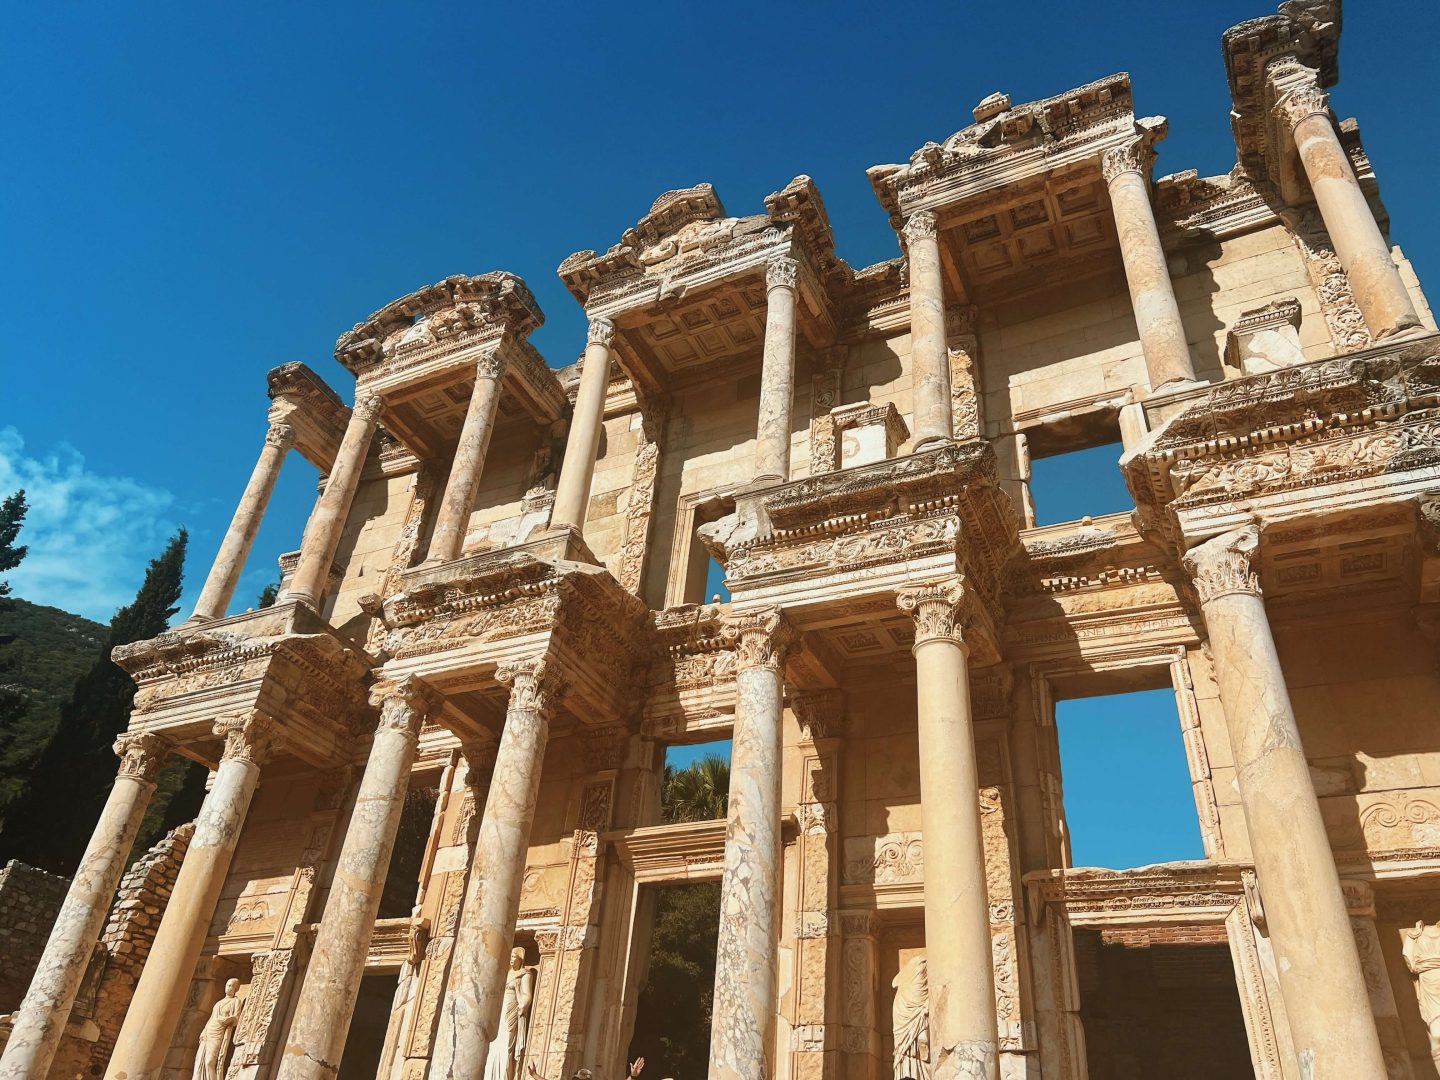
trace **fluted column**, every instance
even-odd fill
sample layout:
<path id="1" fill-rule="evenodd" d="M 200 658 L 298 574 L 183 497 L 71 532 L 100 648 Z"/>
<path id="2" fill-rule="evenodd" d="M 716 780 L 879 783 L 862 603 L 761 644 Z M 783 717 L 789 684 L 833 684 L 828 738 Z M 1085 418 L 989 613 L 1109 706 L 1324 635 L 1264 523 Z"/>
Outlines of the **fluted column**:
<path id="1" fill-rule="evenodd" d="M 1151 202 L 1150 173 L 1154 155 L 1152 145 L 1166 133 L 1162 118 L 1147 118 L 1128 142 L 1104 153 L 1101 169 L 1108 188 L 1139 338 L 1152 391 L 1170 382 L 1195 380 L 1195 372 Z"/>
<path id="2" fill-rule="evenodd" d="M 897 605 L 914 619 L 922 830 L 924 843 L 924 921 L 930 1009 L 930 1059 L 932 1080 L 995 1080 L 998 1076 L 998 1035 L 977 764 L 968 677 L 968 647 L 961 628 L 964 586 L 956 579 L 900 590 Z"/>
<path id="3" fill-rule="evenodd" d="M 777 1000 L 777 961 L 781 876 L 781 730 L 784 658 L 795 636 L 777 608 L 727 619 L 723 634 L 737 645 L 736 699 L 713 1002 L 709 1080 L 753 1080 L 774 1074 L 767 1062 L 772 1058 Z"/>
<path id="4" fill-rule="evenodd" d="M 11 1033 L 0 1058 L 0 1080 L 43 1080 L 49 1070 L 146 809 L 153 794 L 158 773 L 172 744 L 156 734 L 125 734 L 114 745 L 122 763 L 99 820 L 66 895 L 20 1008 L 13 1016 Z"/>
<path id="5" fill-rule="evenodd" d="M 542 658 L 507 663 L 497 670 L 497 679 L 511 686 L 509 703 L 481 822 L 447 988 L 429 1074 L 435 1080 L 478 1080 L 484 1073 L 489 1046 L 498 1029 L 531 828 L 549 733 L 550 714 L 565 688 L 553 660 Z"/>
<path id="6" fill-rule="evenodd" d="M 602 317 L 591 317 L 579 386 L 571 421 L 561 473 L 557 485 L 551 520 L 554 525 L 571 527 L 583 533 L 602 426 L 611 362 L 611 345 L 614 333 L 613 322 Z"/>
<path id="7" fill-rule="evenodd" d="M 767 305 L 762 364 L 759 411 L 757 424 L 756 481 L 787 481 L 789 477 L 796 338 L 795 315 L 795 293 L 798 269 L 797 260 L 777 254 L 766 263 Z"/>
<path id="8" fill-rule="evenodd" d="M 404 803 L 421 727 L 438 702 L 435 694 L 412 676 L 399 683 L 382 682 L 372 688 L 371 699 L 381 712 L 338 860 L 335 872 L 277 1075 L 282 1080 L 327 1080 L 338 1072 L 365 968 L 366 959 Z"/>
<path id="9" fill-rule="evenodd" d="M 298 566 L 285 595 L 316 609 L 323 603 L 330 570 L 355 493 L 382 407 L 379 397 L 367 396 L 356 400 L 333 467 L 305 529 Z"/>
<path id="10" fill-rule="evenodd" d="M 194 832 L 149 955 L 124 1020 L 106 1074 L 109 1080 L 152 1080 L 159 1076 L 177 1026 L 262 766 L 283 740 L 277 726 L 265 713 L 253 712 L 219 720 L 213 731 L 224 740 L 224 750 L 212 783 L 196 820 Z"/>
<path id="11" fill-rule="evenodd" d="M 274 422 L 269 425 L 262 449 L 203 587 L 192 618 L 207 621 L 224 617 L 267 506 L 286 453 L 295 442 L 295 431 L 290 425 Z"/>
<path id="12" fill-rule="evenodd" d="M 917 211 L 908 218 L 902 230 L 906 243 L 909 278 L 911 318 L 911 356 L 914 410 L 913 451 L 919 451 L 953 439 L 952 405 L 942 272 L 935 215 L 929 211 Z"/>
<path id="13" fill-rule="evenodd" d="M 1365 981 L 1337 872 L 1253 564 L 1259 543 L 1259 528 L 1252 524 L 1221 535 L 1191 549 L 1183 560 L 1199 595 L 1236 768 L 1236 776 L 1281 990 L 1297 1056 L 1298 1074 L 1321 1080 L 1387 1076 Z"/>
<path id="14" fill-rule="evenodd" d="M 1291 129 L 1301 163 L 1323 220 L 1367 326 L 1378 340 L 1423 326 L 1331 120 L 1327 94 L 1315 83 L 1313 71 L 1308 79 L 1284 92 L 1276 104 L 1277 118 Z"/>
<path id="15" fill-rule="evenodd" d="M 459 556 L 473 509 L 501 395 L 501 383 L 504 367 L 502 359 L 493 353 L 477 362 L 473 387 L 450 472 L 441 501 L 428 550 L 428 560 L 439 562 L 451 561 Z"/>

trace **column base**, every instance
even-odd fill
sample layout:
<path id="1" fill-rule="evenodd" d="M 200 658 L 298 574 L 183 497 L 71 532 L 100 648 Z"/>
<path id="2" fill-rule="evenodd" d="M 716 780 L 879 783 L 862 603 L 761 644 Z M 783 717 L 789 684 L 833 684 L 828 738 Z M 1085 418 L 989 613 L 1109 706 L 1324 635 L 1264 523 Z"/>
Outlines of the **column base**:
<path id="1" fill-rule="evenodd" d="M 581 533 L 575 526 L 564 524 L 552 525 L 532 541 L 527 542 L 527 548 L 532 544 L 538 545 L 531 551 L 539 557 L 582 563 L 595 566 L 603 565 L 587 545 Z"/>
<path id="2" fill-rule="evenodd" d="M 1181 393 L 1192 390 L 1204 388 L 1213 384 L 1206 381 L 1190 378 L 1178 377 L 1166 381 L 1150 391 L 1146 400 Z"/>
<path id="3" fill-rule="evenodd" d="M 951 437 L 943 436 L 928 436 L 916 441 L 910 450 L 911 454 L 921 453 L 941 447 L 954 444 L 955 440 Z"/>

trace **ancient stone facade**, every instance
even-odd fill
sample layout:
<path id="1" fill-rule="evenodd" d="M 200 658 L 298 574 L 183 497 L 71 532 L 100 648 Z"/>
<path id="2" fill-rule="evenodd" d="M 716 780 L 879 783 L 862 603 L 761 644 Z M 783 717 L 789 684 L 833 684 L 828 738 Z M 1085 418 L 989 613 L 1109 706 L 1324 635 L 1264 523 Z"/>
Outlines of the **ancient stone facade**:
<path id="1" fill-rule="evenodd" d="M 590 320 L 581 363 L 554 371 L 527 340 L 544 316 L 523 281 L 508 271 L 453 276 L 389 303 L 339 338 L 335 357 L 356 383 L 350 408 L 303 364 L 275 369 L 260 456 L 193 617 L 173 632 L 115 651 L 140 687 L 116 785 L 0 1060 L 4 1079 L 62 1074 L 95 992 L 92 957 L 160 760 L 178 752 L 215 770 L 167 895 L 118 1029 L 94 1040 L 94 1072 L 123 1080 L 195 1076 L 480 1080 L 481 1075 L 623 1076 L 657 887 L 718 879 L 721 898 L 709 1074 L 715 1080 L 844 1080 L 1208 1075 L 1196 1054 L 1267 1080 L 1430 1077 L 1440 1048 L 1440 637 L 1440 335 L 1388 225 L 1355 124 L 1332 114 L 1325 91 L 1338 77 L 1339 0 L 1313 0 L 1236 27 L 1223 36 L 1238 162 L 1226 176 L 1153 175 L 1166 120 L 1138 113 L 1123 73 L 1032 103 L 990 94 L 960 131 L 868 174 L 903 254 L 857 271 L 837 257 L 820 192 L 802 175 L 737 217 L 708 184 L 666 193 L 614 242 L 565 258 L 558 273 Z M 1173 692 L 1206 857 L 1131 870 L 1072 867 L 1054 706 L 1071 697 L 1161 686 Z M 233 591 L 283 458 L 293 448 L 325 478 L 275 607 L 228 614 Z M 1134 511 L 1036 527 L 1030 460 L 1113 441 Z M 662 825 L 657 796 L 666 746 L 734 739 L 727 820 Z M 408 790 L 434 799 L 409 910 L 381 907 Z M 730 599 L 706 602 L 709 559 L 723 565 Z"/>

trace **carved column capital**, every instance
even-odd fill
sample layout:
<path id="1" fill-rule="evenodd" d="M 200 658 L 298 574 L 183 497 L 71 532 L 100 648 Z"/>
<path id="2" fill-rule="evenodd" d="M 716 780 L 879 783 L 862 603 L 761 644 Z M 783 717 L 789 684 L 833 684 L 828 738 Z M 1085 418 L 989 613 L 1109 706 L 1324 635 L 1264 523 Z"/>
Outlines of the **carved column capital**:
<path id="1" fill-rule="evenodd" d="M 798 272 L 798 263 L 795 259 L 782 255 L 776 255 L 769 258 L 766 263 L 766 276 L 767 290 L 781 287 L 793 289 L 796 283 Z"/>
<path id="2" fill-rule="evenodd" d="M 912 243 L 916 240 L 934 240 L 937 236 L 937 226 L 935 214 L 931 211 L 921 210 L 913 213 L 907 218 L 901 232 L 907 243 Z"/>
<path id="3" fill-rule="evenodd" d="M 507 662 L 500 665 L 496 672 L 497 681 L 510 687 L 509 710 L 523 711 L 549 714 L 568 686 L 558 666 L 552 659 L 540 657 Z"/>
<path id="4" fill-rule="evenodd" d="M 601 316 L 592 316 L 589 320 L 587 335 L 587 345 L 596 345 L 606 347 L 611 346 L 615 331 L 614 323 L 608 318 Z"/>
<path id="5" fill-rule="evenodd" d="M 801 726 L 801 739 L 812 743 L 824 739 L 841 737 L 848 726 L 842 693 L 837 688 L 794 693 L 791 697 L 791 706 Z"/>
<path id="6" fill-rule="evenodd" d="M 351 414 L 367 422 L 377 422 L 384 406 L 382 400 L 378 395 L 369 394 L 357 397 Z"/>
<path id="7" fill-rule="evenodd" d="M 398 681 L 383 680 L 372 686 L 369 693 L 370 703 L 381 711 L 376 731 L 389 730 L 418 735 L 425 721 L 438 711 L 442 698 L 437 692 L 414 676 L 408 676 Z"/>
<path id="8" fill-rule="evenodd" d="M 288 451 L 294 445 L 296 437 L 295 429 L 290 425 L 279 421 L 270 423 L 265 436 L 265 444 L 283 451 Z"/>
<path id="9" fill-rule="evenodd" d="M 604 725 L 588 726 L 583 729 L 583 755 L 586 768 L 591 772 L 618 769 L 623 763 L 628 746 L 630 733 L 623 724 L 613 723 Z"/>
<path id="10" fill-rule="evenodd" d="M 461 749 L 466 765 L 465 785 L 471 789 L 488 785 L 491 781 L 499 749 L 498 740 L 467 742 L 462 744 Z"/>
<path id="11" fill-rule="evenodd" d="M 756 668 L 767 668 L 778 672 L 782 670 L 788 654 L 798 642 L 798 636 L 779 608 L 770 608 L 744 614 L 727 616 L 722 624 L 722 634 L 727 642 L 733 642 L 737 648 L 737 670 Z"/>
<path id="12" fill-rule="evenodd" d="M 1275 103 L 1275 115 L 1293 131 L 1301 122 L 1310 116 L 1317 115 L 1328 118 L 1329 114 L 1328 93 L 1313 84 L 1301 84 L 1286 92 Z"/>
<path id="13" fill-rule="evenodd" d="M 112 748 L 120 759 L 118 775 L 132 778 L 143 783 L 154 784 L 166 758 L 173 747 L 173 743 L 159 734 L 140 732 L 120 734 Z"/>
<path id="14" fill-rule="evenodd" d="M 897 594 L 897 607 L 915 621 L 915 647 L 936 640 L 948 640 L 963 644 L 963 619 L 962 606 L 966 594 L 962 577 L 900 589 Z"/>
<path id="15" fill-rule="evenodd" d="M 252 711 L 221 718 L 214 723 L 213 733 L 224 740 L 222 760 L 239 760 L 258 766 L 265 764 L 284 744 L 284 733 L 272 717 L 260 711 Z"/>
<path id="16" fill-rule="evenodd" d="M 504 358 L 496 352 L 489 352 L 479 358 L 476 363 L 476 378 L 497 381 L 501 379 L 504 373 L 506 366 Z"/>
<path id="17" fill-rule="evenodd" d="M 1215 537 L 1190 549 L 1182 559 L 1184 568 L 1194 581 L 1202 605 L 1222 596 L 1239 593 L 1261 597 L 1261 591 L 1254 563 L 1259 543 L 1259 526 L 1252 523 Z"/>

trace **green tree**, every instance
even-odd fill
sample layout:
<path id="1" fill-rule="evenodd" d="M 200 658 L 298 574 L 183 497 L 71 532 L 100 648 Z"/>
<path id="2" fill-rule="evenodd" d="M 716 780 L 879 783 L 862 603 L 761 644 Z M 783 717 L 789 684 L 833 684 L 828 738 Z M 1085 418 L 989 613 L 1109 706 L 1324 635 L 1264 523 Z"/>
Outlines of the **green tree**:
<path id="1" fill-rule="evenodd" d="M 0 572 L 16 568 L 27 554 L 27 546 L 16 546 L 14 542 L 18 535 L 28 508 L 24 489 L 20 489 L 0 503 Z M 11 591 L 8 582 L 0 581 L 0 597 L 7 597 Z"/>
<path id="2" fill-rule="evenodd" d="M 273 582 L 266 585 L 262 590 L 257 599 L 256 608 L 261 609 L 269 608 L 275 604 L 278 598 L 279 586 L 279 582 Z"/>
<path id="3" fill-rule="evenodd" d="M 707 1072 L 713 1004 L 713 990 L 720 909 L 720 882 L 705 882 L 659 888 L 655 897 L 655 917 L 648 972 L 639 996 L 634 1033 L 627 1058 L 646 1057 L 646 1075 L 653 1071 L 659 1077 L 703 1077 Z"/>
<path id="4" fill-rule="evenodd" d="M 727 759 L 718 754 L 708 754 L 682 770 L 667 765 L 663 775 L 661 795 L 661 809 L 663 822 L 670 823 L 713 820 L 725 817 L 727 809 L 730 767 Z"/>
<path id="5" fill-rule="evenodd" d="M 62 713 L 54 735 L 40 757 L 24 795 L 6 819 L 4 831 L 0 833 L 0 861 L 15 858 L 58 873 L 73 874 L 115 777 L 116 761 L 111 748 L 116 737 L 126 729 L 136 688 L 129 676 L 109 659 L 113 648 L 153 637 L 167 629 L 171 618 L 177 613 L 188 537 L 183 527 L 172 537 L 162 554 L 150 563 L 134 602 L 116 611 L 99 655 L 78 682 Z M 164 819 L 176 792 L 186 785 L 172 776 L 169 784 L 158 785 L 150 816 Z M 182 766 L 172 760 L 166 772 Z"/>

